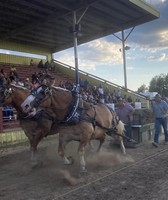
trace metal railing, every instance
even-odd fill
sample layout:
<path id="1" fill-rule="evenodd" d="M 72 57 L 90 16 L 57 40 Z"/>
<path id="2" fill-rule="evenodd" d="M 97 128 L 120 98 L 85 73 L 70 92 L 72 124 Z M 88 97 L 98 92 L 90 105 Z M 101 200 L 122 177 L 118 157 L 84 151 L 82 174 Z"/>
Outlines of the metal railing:
<path id="1" fill-rule="evenodd" d="M 126 94 L 132 97 L 134 100 L 135 102 L 135 99 L 140 98 L 140 99 L 142 103 L 142 107 L 145 108 L 149 108 L 150 106 L 150 102 L 148 98 L 144 95 L 129 89 L 127 89 L 121 86 L 104 79 L 89 73 L 85 72 L 81 70 L 78 70 L 80 75 L 80 77 L 84 77 L 93 81 L 93 82 L 97 81 L 96 82 L 100 84 L 100 83 L 104 85 L 104 86 L 107 85 L 110 87 L 114 88 L 118 90 L 119 89 L 122 93 L 122 95 Z M 72 76 L 74 76 L 73 77 L 75 81 L 75 75 L 74 70 L 75 72 L 75 67 L 69 65 L 61 62 L 57 60 L 53 59 L 55 60 L 53 60 L 56 65 L 56 69 L 58 67 L 60 71 L 60 72 L 67 73 L 67 75 Z"/>

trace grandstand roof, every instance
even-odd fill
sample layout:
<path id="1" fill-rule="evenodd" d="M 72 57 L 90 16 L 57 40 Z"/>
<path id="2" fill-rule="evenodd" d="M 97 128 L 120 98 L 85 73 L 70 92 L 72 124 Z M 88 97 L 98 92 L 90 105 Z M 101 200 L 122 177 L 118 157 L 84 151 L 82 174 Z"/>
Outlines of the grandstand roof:
<path id="1" fill-rule="evenodd" d="M 159 16 L 159 12 L 148 4 L 141 0 L 43 0 L 2 0 L 0 3 L 0 41 L 6 40 L 26 44 L 31 44 L 49 49 L 54 52 L 69 48 L 73 46 L 73 38 L 70 29 L 73 23 L 73 18 L 72 11 L 76 11 L 78 21 L 82 17 L 80 22 L 81 26 L 81 33 L 78 38 L 78 44 L 86 43 L 86 42 L 132 27 L 145 23 L 158 18 Z"/>

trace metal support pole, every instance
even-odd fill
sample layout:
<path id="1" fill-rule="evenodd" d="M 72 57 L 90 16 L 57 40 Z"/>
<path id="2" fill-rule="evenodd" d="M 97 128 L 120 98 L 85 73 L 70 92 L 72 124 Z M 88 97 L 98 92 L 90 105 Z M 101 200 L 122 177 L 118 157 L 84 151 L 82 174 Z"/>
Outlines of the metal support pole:
<path id="1" fill-rule="evenodd" d="M 127 89 L 127 79 L 126 66 L 126 62 L 125 49 L 125 43 L 124 32 L 122 29 L 122 46 L 123 60 L 124 74 L 124 84 L 126 91 Z"/>
<path id="2" fill-rule="evenodd" d="M 76 85 L 78 88 L 79 84 L 79 79 L 78 64 L 78 60 L 77 45 L 77 37 L 76 22 L 77 24 L 76 15 L 76 11 L 73 11 L 73 36 L 74 48 L 74 52 L 75 66 L 76 81 Z"/>

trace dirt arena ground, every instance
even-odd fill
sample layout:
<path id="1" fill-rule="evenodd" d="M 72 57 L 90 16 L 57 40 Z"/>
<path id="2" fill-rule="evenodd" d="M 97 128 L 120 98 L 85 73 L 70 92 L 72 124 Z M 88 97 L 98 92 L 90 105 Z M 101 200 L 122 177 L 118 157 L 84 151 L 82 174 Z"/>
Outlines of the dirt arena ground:
<path id="1" fill-rule="evenodd" d="M 120 149 L 111 145 L 109 137 L 103 147 L 103 151 L 98 155 L 91 153 L 88 148 L 86 155 L 88 173 L 81 175 L 79 172 L 79 168 L 77 150 L 77 143 L 75 142 L 68 144 L 67 149 L 69 155 L 72 155 L 75 160 L 74 166 L 64 166 L 57 153 L 57 136 L 48 141 L 44 141 L 40 143 L 38 151 L 40 159 L 44 162 L 40 168 L 32 169 L 29 161 L 30 153 L 28 145 L 11 148 L 4 152 L 1 151 L 0 158 L 0 200 L 54 200 L 58 199 L 71 200 L 168 200 L 168 147 L 161 140 L 159 148 L 152 147 L 151 142 L 147 142 L 137 146 L 137 148 L 127 149 L 127 155 L 123 156 L 120 152 Z M 95 147 L 97 144 L 95 141 Z"/>

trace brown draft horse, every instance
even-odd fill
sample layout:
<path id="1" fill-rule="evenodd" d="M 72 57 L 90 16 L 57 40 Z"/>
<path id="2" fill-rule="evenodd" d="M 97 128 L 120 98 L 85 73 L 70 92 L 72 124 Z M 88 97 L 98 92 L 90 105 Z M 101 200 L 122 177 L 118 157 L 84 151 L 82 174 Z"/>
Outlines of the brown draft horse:
<path id="1" fill-rule="evenodd" d="M 1 88 L 0 89 L 0 102 L 1 106 L 8 104 L 13 106 L 17 111 L 19 121 L 21 126 L 29 140 L 31 149 L 31 157 L 32 165 L 34 166 L 38 165 L 37 154 L 37 146 L 42 139 L 42 138 L 47 136 L 48 135 L 54 134 L 58 133 L 56 129 L 52 126 L 53 124 L 53 120 L 51 120 L 52 117 L 57 119 L 60 120 L 64 119 L 64 116 L 68 114 L 68 109 L 69 111 L 68 105 L 70 105 L 72 98 L 71 92 L 62 90 L 59 91 L 58 94 L 54 94 L 54 89 L 52 95 L 47 95 L 44 100 L 43 105 L 43 110 L 45 110 L 47 114 L 48 112 L 49 117 L 45 116 L 36 118 L 32 117 L 29 118 L 21 106 L 25 100 L 30 94 L 30 91 L 26 88 L 19 86 L 10 84 Z M 65 97 L 63 99 L 59 98 L 60 95 Z M 41 109 L 40 105 L 39 107 L 39 111 Z M 58 98 L 56 98 L 56 95 L 58 95 Z"/>
<path id="2" fill-rule="evenodd" d="M 48 135 L 59 133 L 59 144 L 58 151 L 59 155 L 63 158 L 64 164 L 72 164 L 72 160 L 68 158 L 65 154 L 65 147 L 67 143 L 73 140 L 79 141 L 79 146 L 78 150 L 80 159 L 80 166 L 82 171 L 86 171 L 86 165 L 84 155 L 85 151 L 85 147 L 91 140 L 96 139 L 100 141 L 100 144 L 98 150 L 99 151 L 105 139 L 106 133 L 111 135 L 115 133 L 117 137 L 120 142 L 121 148 L 123 153 L 126 153 L 125 148 L 123 143 L 124 125 L 117 117 L 116 114 L 105 105 L 101 104 L 95 105 L 91 105 L 85 102 L 80 101 L 80 115 L 78 118 L 78 123 L 66 122 L 68 121 L 64 119 L 71 118 L 69 112 L 73 113 L 74 109 L 71 109 L 77 104 L 74 104 L 74 98 L 73 93 L 67 90 L 61 88 L 51 87 L 50 90 L 52 92 L 47 93 L 40 103 L 37 109 L 37 113 L 34 117 L 28 118 L 26 113 L 22 106 L 25 101 L 30 94 L 30 91 L 23 87 L 18 86 L 14 85 L 9 85 L 11 86 L 4 87 L 0 89 L 0 103 L 12 105 L 18 112 L 18 117 L 20 120 L 21 126 L 23 129 L 30 142 L 31 150 L 31 160 L 33 165 L 37 165 L 38 162 L 36 154 L 37 150 L 37 146 L 43 137 L 45 137 Z"/>

